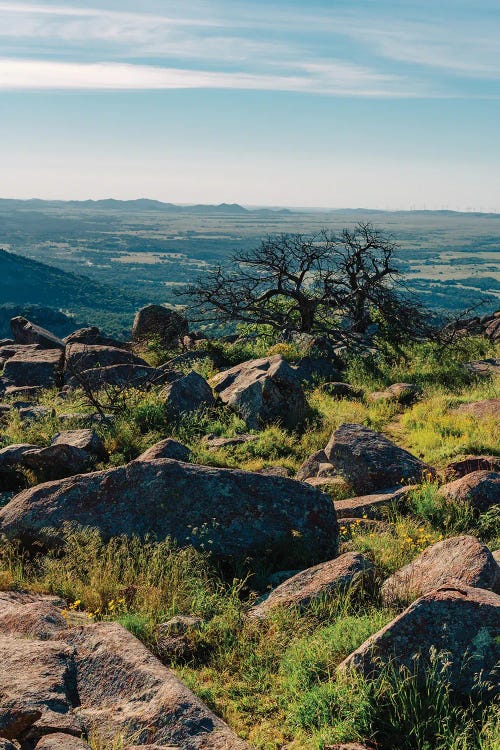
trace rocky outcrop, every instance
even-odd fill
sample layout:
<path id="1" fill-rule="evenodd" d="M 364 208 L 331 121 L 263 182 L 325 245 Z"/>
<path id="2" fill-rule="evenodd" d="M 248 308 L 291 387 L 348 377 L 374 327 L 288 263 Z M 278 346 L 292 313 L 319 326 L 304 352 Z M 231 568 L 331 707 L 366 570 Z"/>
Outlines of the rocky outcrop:
<path id="1" fill-rule="evenodd" d="M 500 472 L 500 456 L 486 455 L 478 456 L 470 455 L 452 462 L 445 468 L 445 476 L 451 480 L 463 477 L 468 474 L 478 471 L 485 471 Z"/>
<path id="2" fill-rule="evenodd" d="M 13 336 L 16 343 L 24 345 L 31 344 L 35 344 L 39 346 L 43 349 L 64 349 L 64 344 L 60 339 L 50 332 L 31 322 L 24 317 L 18 316 L 10 320 L 10 325 Z"/>
<path id="3" fill-rule="evenodd" d="M 132 331 L 132 340 L 135 345 L 144 345 L 151 341 L 156 339 L 161 347 L 168 349 L 179 347 L 179 341 L 188 334 L 188 324 L 186 318 L 181 314 L 176 311 L 160 305 L 151 304 L 143 308 L 137 312 L 134 321 Z"/>
<path id="4" fill-rule="evenodd" d="M 423 596 L 345 659 L 339 667 L 340 671 L 357 670 L 368 677 L 375 677 L 389 661 L 396 668 L 403 666 L 414 673 L 417 663 L 419 670 L 427 667 L 434 654 L 443 655 L 443 660 L 448 666 L 444 668 L 452 686 L 455 690 L 469 696 L 477 687 L 477 677 L 481 676 L 481 681 L 490 685 L 491 690 L 482 692 L 481 697 L 483 701 L 499 693 L 498 666 L 500 658 L 500 596 L 490 591 L 471 587 L 464 584 L 457 584 L 440 588 Z"/>
<path id="5" fill-rule="evenodd" d="M 439 496 L 445 499 L 455 501 L 462 501 L 466 502 L 479 512 L 483 512 L 500 502 L 500 473 L 496 472 L 483 470 L 470 473 L 461 478 L 446 484 L 441 487 L 438 492 Z"/>
<path id="6" fill-rule="evenodd" d="M 488 548 L 477 539 L 471 536 L 460 536 L 446 539 L 427 548 L 420 556 L 387 579 L 382 586 L 382 596 L 385 603 L 391 605 L 397 602 L 407 603 L 445 584 L 461 583 L 479 588 L 492 590 L 500 595 L 500 569 Z"/>
<path id="7" fill-rule="evenodd" d="M 66 377 L 68 378 L 85 371 L 97 368 L 102 368 L 117 365 L 138 365 L 148 367 L 148 364 L 141 358 L 127 350 L 109 346 L 83 344 L 81 343 L 72 343 L 66 347 Z"/>
<path id="8" fill-rule="evenodd" d="M 210 387 L 201 375 L 191 370 L 188 374 L 177 378 L 171 383 L 161 392 L 160 397 L 164 402 L 166 411 L 170 418 L 175 419 L 179 418 L 182 414 L 191 414 L 199 410 L 213 406 L 216 403 Z"/>
<path id="9" fill-rule="evenodd" d="M 251 429 L 256 429 L 268 423 L 279 422 L 290 428 L 294 428 L 303 421 L 307 414 L 307 406 L 304 394 L 297 376 L 288 363 L 279 355 L 266 358 L 247 361 L 229 370 L 217 374 L 211 381 L 216 393 L 222 401 L 233 408 L 246 422 Z"/>
<path id="10" fill-rule="evenodd" d="M 411 485 L 404 487 L 396 487 L 377 493 L 349 498 L 335 502 L 335 506 L 337 517 L 342 519 L 351 517 L 377 519 L 383 514 L 383 510 L 390 506 L 401 507 L 407 499 L 409 494 L 416 487 Z"/>
<path id="11" fill-rule="evenodd" d="M 177 441 L 172 439 L 165 439 L 155 444 L 142 453 L 137 460 L 142 461 L 150 461 L 160 459 L 173 459 L 179 461 L 188 462 L 191 457 L 191 451 L 188 447 Z"/>
<path id="12" fill-rule="evenodd" d="M 354 591 L 356 587 L 367 583 L 373 575 L 373 565 L 370 560 L 360 553 L 356 552 L 348 552 L 334 559 L 305 570 L 289 578 L 270 593 L 260 602 L 250 609 L 248 614 L 251 618 L 260 619 L 266 618 L 272 610 L 278 607 L 296 607 L 304 611 L 313 601 L 332 596 L 349 590 Z"/>
<path id="13" fill-rule="evenodd" d="M 333 434 L 324 451 L 327 459 L 340 474 L 345 477 L 357 493 L 366 493 L 384 489 L 406 482 L 419 482 L 425 477 L 435 475 L 435 471 L 416 457 L 396 445 L 383 435 L 359 424 L 343 424 Z"/>
<path id="14" fill-rule="evenodd" d="M 36 746 L 52 750 L 84 750 L 86 744 L 83 739 L 96 732 L 102 742 L 112 741 L 118 736 L 142 746 L 153 745 L 159 746 L 174 745 L 185 750 L 244 750 L 247 746 L 164 666 L 132 635 L 118 624 L 105 622 L 92 624 L 82 616 L 83 626 L 69 627 L 61 612 L 64 603 L 54 598 L 26 594 L 0 593 L 0 695 L 0 736 L 27 748 Z"/>
<path id="15" fill-rule="evenodd" d="M 69 345 L 78 343 L 80 344 L 105 346 L 122 349 L 126 349 L 129 345 L 125 343 L 104 335 L 100 331 L 98 327 L 88 327 L 86 328 L 78 329 L 64 339 L 64 344 Z"/>
<path id="16" fill-rule="evenodd" d="M 60 385 L 62 376 L 63 358 L 63 352 L 59 349 L 31 349 L 18 352 L 6 362 L 3 373 L 2 380 L 5 386 L 21 387 L 26 386 L 39 386 L 43 388 L 50 388 Z"/>
<path id="17" fill-rule="evenodd" d="M 160 539 L 169 536 L 179 544 L 206 548 L 223 557 L 266 556 L 279 548 L 311 565 L 336 556 L 338 527 L 333 506 L 329 498 L 319 491 L 290 479 L 261 475 L 243 471 L 211 468 L 164 459 L 151 461 L 136 461 L 124 466 L 43 484 L 20 493 L 0 510 L 0 531 L 29 540 L 36 539 L 49 543 L 58 539 L 58 531 L 49 536 L 44 530 L 49 526 L 60 530 L 65 522 L 98 528 L 106 538 L 122 534 L 144 536 L 151 533 Z"/>

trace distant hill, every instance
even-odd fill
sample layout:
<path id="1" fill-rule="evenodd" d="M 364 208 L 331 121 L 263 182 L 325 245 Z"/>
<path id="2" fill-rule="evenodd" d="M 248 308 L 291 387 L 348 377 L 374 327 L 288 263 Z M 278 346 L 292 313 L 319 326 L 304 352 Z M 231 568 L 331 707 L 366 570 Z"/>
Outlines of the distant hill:
<path id="1" fill-rule="evenodd" d="M 7 317 L 23 313 L 28 314 L 30 309 L 32 316 L 40 323 L 52 324 L 59 328 L 57 332 L 60 336 L 68 326 L 73 329 L 79 325 L 89 324 L 98 325 L 109 333 L 123 335 L 129 328 L 133 314 L 141 302 L 124 292 L 81 275 L 65 272 L 51 266 L 0 249 L 0 305 L 2 309 L 0 316 L 0 335 L 4 337 L 10 334 L 5 326 Z M 54 312 L 64 313 L 63 317 L 54 316 Z"/>
<path id="2" fill-rule="evenodd" d="M 131 200 L 124 200 L 108 199 L 75 201 L 50 200 L 34 199 L 25 200 L 11 199 L 0 199 L 0 209 L 19 210 L 56 209 L 64 209 L 68 208 L 113 211 L 149 211 L 193 215 L 205 214 L 214 215 L 233 215 L 283 213 L 291 213 L 286 209 L 272 209 L 264 208 L 248 209 L 236 203 L 230 204 L 224 203 L 216 205 L 199 204 L 195 205 L 178 205 L 171 203 L 166 203 L 156 200 L 143 198 Z"/>

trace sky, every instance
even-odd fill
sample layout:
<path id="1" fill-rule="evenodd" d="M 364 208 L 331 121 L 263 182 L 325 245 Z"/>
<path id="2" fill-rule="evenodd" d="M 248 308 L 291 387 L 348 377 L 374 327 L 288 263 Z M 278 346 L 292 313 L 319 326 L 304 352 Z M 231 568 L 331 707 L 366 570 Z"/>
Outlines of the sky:
<path id="1" fill-rule="evenodd" d="M 442 209 L 500 211 L 500 0 L 258 0 L 141 0 L 43 0 L 39 3 L 0 0 L 0 197 L 70 199 L 147 197 L 177 203 L 238 203 L 249 205 Z"/>

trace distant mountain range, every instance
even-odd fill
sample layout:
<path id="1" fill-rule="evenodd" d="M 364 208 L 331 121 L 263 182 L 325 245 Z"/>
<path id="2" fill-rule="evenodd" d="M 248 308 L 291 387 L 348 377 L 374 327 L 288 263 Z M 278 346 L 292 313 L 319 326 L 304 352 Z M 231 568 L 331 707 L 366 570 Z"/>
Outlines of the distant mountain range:
<path id="1" fill-rule="evenodd" d="M 182 213 L 194 215 L 205 214 L 235 215 L 252 213 L 253 214 L 290 213 L 289 209 L 272 209 L 266 208 L 248 209 L 238 204 L 228 204 L 224 203 L 217 205 L 178 205 L 145 198 L 131 200 L 123 200 L 109 199 L 77 201 L 73 200 L 66 201 L 56 200 L 55 201 L 38 199 L 21 200 L 15 199 L 0 199 L 0 208 L 7 208 L 15 210 L 26 209 L 34 210 L 38 209 L 65 209 L 70 208 L 115 211 L 131 210 L 140 211 L 157 211 L 169 213 Z"/>

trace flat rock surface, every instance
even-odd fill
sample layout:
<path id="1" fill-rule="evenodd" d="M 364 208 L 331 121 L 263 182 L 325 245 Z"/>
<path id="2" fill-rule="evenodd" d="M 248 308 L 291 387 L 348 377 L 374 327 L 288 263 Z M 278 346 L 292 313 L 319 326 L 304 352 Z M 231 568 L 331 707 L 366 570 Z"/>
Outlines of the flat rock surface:
<path id="1" fill-rule="evenodd" d="M 394 487 L 378 493 L 370 494 L 346 499 L 335 502 L 335 510 L 339 519 L 354 517 L 362 518 L 365 514 L 368 518 L 378 518 L 383 508 L 393 503 L 404 502 L 411 490 L 415 489 L 416 486 L 409 486 L 405 487 Z"/>
<path id="2" fill-rule="evenodd" d="M 455 410 L 457 413 L 470 415 L 477 418 L 484 419 L 490 419 L 488 418 L 499 420 L 499 429 L 500 427 L 500 398 L 494 398 L 460 405 Z"/>

